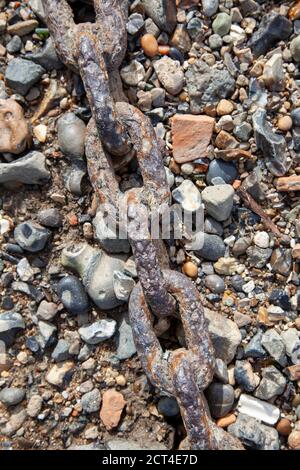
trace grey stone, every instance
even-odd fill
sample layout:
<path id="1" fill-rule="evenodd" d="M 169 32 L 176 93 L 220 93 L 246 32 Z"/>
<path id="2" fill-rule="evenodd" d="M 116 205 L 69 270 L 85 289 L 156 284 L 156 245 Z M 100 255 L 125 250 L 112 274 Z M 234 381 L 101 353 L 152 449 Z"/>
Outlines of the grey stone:
<path id="1" fill-rule="evenodd" d="M 56 339 L 56 335 L 57 327 L 54 325 L 48 322 L 44 321 L 39 321 L 38 324 L 40 334 L 39 341 L 40 346 L 44 349 L 50 346 L 52 346 Z"/>
<path id="2" fill-rule="evenodd" d="M 31 298 L 35 300 L 36 302 L 40 302 L 44 297 L 45 296 L 42 290 L 41 290 L 37 288 L 33 285 L 23 282 L 19 281 L 20 282 L 16 281 L 11 284 L 12 289 L 17 292 L 20 292 L 27 295 Z"/>
<path id="3" fill-rule="evenodd" d="M 29 400 L 27 406 L 26 410 L 29 417 L 35 418 L 38 416 L 42 409 L 43 401 L 42 397 L 38 395 L 32 395 Z"/>
<path id="4" fill-rule="evenodd" d="M 251 244 L 252 240 L 251 237 L 245 237 L 242 237 L 236 240 L 232 248 L 232 251 L 233 255 L 237 257 L 243 255 L 247 252 L 247 250 Z"/>
<path id="5" fill-rule="evenodd" d="M 144 20 L 142 15 L 138 13 L 132 13 L 128 18 L 126 26 L 127 32 L 131 35 L 135 35 L 141 31 L 143 29 L 144 25 Z"/>
<path id="6" fill-rule="evenodd" d="M 286 40 L 291 34 L 293 30 L 293 26 L 292 22 L 288 20 L 285 16 L 273 12 L 263 16 L 262 20 L 257 31 L 253 34 L 248 44 L 252 51 L 255 56 L 257 57 L 265 54 L 274 46 L 281 40 Z"/>
<path id="7" fill-rule="evenodd" d="M 25 59 L 29 60 L 41 66 L 48 71 L 57 70 L 62 69 L 63 65 L 58 56 L 52 39 L 53 38 L 49 37 L 46 42 L 43 48 L 33 53 L 25 55 Z"/>
<path id="8" fill-rule="evenodd" d="M 26 95 L 30 88 L 40 80 L 42 76 L 45 72 L 44 68 L 37 64 L 28 60 L 25 60 L 21 58 L 15 58 L 10 61 L 6 69 L 5 75 L 5 79 L 8 87 L 12 89 L 13 91 L 22 95 Z"/>
<path id="9" fill-rule="evenodd" d="M 36 223 L 29 220 L 17 225 L 14 231 L 14 237 L 19 246 L 25 250 L 34 253 L 43 250 L 50 237 L 51 233 L 50 231 Z"/>
<path id="10" fill-rule="evenodd" d="M 23 45 L 23 43 L 20 37 L 18 36 L 13 36 L 6 46 L 6 48 L 8 53 L 12 54 L 16 53 L 20 51 Z"/>
<path id="11" fill-rule="evenodd" d="M 235 367 L 234 370 L 234 376 L 236 381 L 245 391 L 250 392 L 254 391 L 256 387 L 257 387 L 259 382 L 259 378 L 254 374 L 252 367 L 249 361 L 236 361 Z"/>
<path id="12" fill-rule="evenodd" d="M 208 40 L 209 46 L 212 50 L 220 49 L 222 47 L 223 43 L 222 37 L 218 34 L 214 34 L 210 35 Z"/>
<path id="13" fill-rule="evenodd" d="M 154 107 L 154 108 L 163 107 L 165 104 L 165 95 L 166 93 L 164 89 L 162 88 L 154 88 L 150 90 L 152 97 L 152 103 Z"/>
<path id="14" fill-rule="evenodd" d="M 172 195 L 174 200 L 181 206 L 183 210 L 189 213 L 195 212 L 199 210 L 201 206 L 201 198 L 200 193 L 198 189 L 191 180 L 184 180 L 179 186 L 172 191 Z"/>
<path id="15" fill-rule="evenodd" d="M 278 433 L 275 428 L 265 425 L 261 423 L 254 418 L 240 413 L 235 423 L 231 424 L 228 428 L 228 432 L 232 434 L 239 439 L 248 447 L 260 450 L 279 450 L 280 444 Z"/>
<path id="16" fill-rule="evenodd" d="M 117 351 L 116 355 L 119 360 L 125 360 L 131 357 L 136 353 L 136 349 L 134 341 L 132 329 L 130 325 L 128 317 L 124 316 L 121 321 L 116 334 L 116 341 Z"/>
<path id="17" fill-rule="evenodd" d="M 56 346 L 51 355 L 52 359 L 56 362 L 60 362 L 68 360 L 70 357 L 69 349 L 71 344 L 67 341 L 63 339 L 59 339 Z"/>
<path id="18" fill-rule="evenodd" d="M 233 132 L 236 138 L 243 142 L 248 142 L 251 136 L 252 132 L 252 127 L 249 123 L 245 122 L 244 122 L 239 125 L 235 126 Z"/>
<path id="19" fill-rule="evenodd" d="M 235 291 L 237 292 L 241 292 L 244 290 L 242 289 L 245 282 L 243 278 L 239 275 L 235 275 L 231 277 L 231 284 Z"/>
<path id="20" fill-rule="evenodd" d="M 58 141 L 61 151 L 66 155 L 74 159 L 80 159 L 84 156 L 85 148 L 85 144 L 86 126 L 84 122 L 80 119 L 73 113 L 69 112 L 60 117 L 57 123 Z"/>
<path id="21" fill-rule="evenodd" d="M 26 393 L 24 389 L 20 388 L 12 387 L 7 387 L 3 389 L 2 389 L 0 393 L 0 401 L 7 407 L 16 405 L 21 402 L 24 398 Z"/>
<path id="22" fill-rule="evenodd" d="M 204 310 L 206 318 L 208 322 L 208 329 L 215 351 L 216 357 L 222 359 L 228 365 L 233 359 L 236 353 L 237 348 L 240 344 L 242 339 L 241 334 L 236 324 L 222 315 L 214 311 L 205 308 Z"/>
<path id="23" fill-rule="evenodd" d="M 86 313 L 89 309 L 89 302 L 84 288 L 82 284 L 79 279 L 75 276 L 67 276 L 61 279 L 57 287 L 57 292 L 60 299 L 64 306 L 70 314 L 79 315 Z"/>
<path id="24" fill-rule="evenodd" d="M 20 406 L 19 406 L 15 408 L 11 414 L 9 419 L 5 425 L 1 428 L 0 429 L 0 433 L 6 436 L 10 437 L 14 435 L 21 427 L 25 421 L 27 416 L 26 410 L 24 409 Z"/>
<path id="25" fill-rule="evenodd" d="M 194 40 L 196 40 L 202 36 L 204 31 L 203 26 L 204 28 L 204 26 L 200 18 L 194 17 L 188 22 L 187 26 L 187 30 L 190 37 Z"/>
<path id="26" fill-rule="evenodd" d="M 46 17 L 43 2 L 43 0 L 29 0 L 29 5 L 32 11 L 45 23 L 46 23 Z"/>
<path id="27" fill-rule="evenodd" d="M 273 271 L 278 273 L 284 276 L 288 276 L 290 273 L 292 269 L 292 254 L 291 249 L 289 249 L 285 247 L 279 247 L 274 250 L 270 261 L 272 268 Z"/>
<path id="28" fill-rule="evenodd" d="M 101 395 L 98 389 L 94 389 L 94 390 L 84 394 L 81 399 L 81 404 L 84 412 L 90 414 L 88 413 L 93 413 L 97 412 L 100 408 L 101 400 Z"/>
<path id="29" fill-rule="evenodd" d="M 216 17 L 212 24 L 212 28 L 215 34 L 217 34 L 221 36 L 224 36 L 229 33 L 231 25 L 231 18 L 227 13 L 223 12 L 220 12 Z"/>
<path id="30" fill-rule="evenodd" d="M 212 274 L 205 277 L 205 281 L 204 282 L 206 287 L 210 289 L 211 291 L 212 292 L 216 294 L 220 294 L 224 292 L 225 288 L 225 284 L 223 280 L 220 276 L 213 274 Z"/>
<path id="31" fill-rule="evenodd" d="M 208 260 L 212 261 L 216 261 L 220 258 L 224 256 L 225 252 L 225 245 L 221 237 L 215 235 L 203 233 L 203 247 L 199 248 L 195 246 L 194 248 L 189 248 L 187 244 L 186 247 L 188 249 L 195 249 L 196 254 Z"/>
<path id="32" fill-rule="evenodd" d="M 233 207 L 234 190 L 231 185 L 225 184 L 221 184 L 216 186 L 208 186 L 202 191 L 201 195 L 205 208 L 209 215 L 210 215 L 218 221 L 224 221 L 229 218 Z"/>
<path id="33" fill-rule="evenodd" d="M 265 200 L 265 194 L 262 188 L 260 183 L 261 177 L 259 172 L 256 169 L 252 172 L 244 179 L 243 184 L 243 189 L 250 193 L 250 194 L 256 201 L 261 202 Z"/>
<path id="34" fill-rule="evenodd" d="M 300 333 L 294 328 L 289 328 L 288 330 L 284 331 L 281 333 L 281 337 L 284 342 L 286 348 L 286 352 L 287 354 L 290 358 L 293 364 L 300 364 Z"/>
<path id="35" fill-rule="evenodd" d="M 144 79 L 145 75 L 145 70 L 142 64 L 136 60 L 132 60 L 129 65 L 127 65 L 121 69 L 120 74 L 123 81 L 126 85 L 131 86 L 136 86 Z"/>
<path id="36" fill-rule="evenodd" d="M 32 280 L 34 276 L 34 272 L 29 263 L 27 259 L 28 258 L 23 258 L 18 262 L 17 267 L 17 272 L 20 279 L 25 282 Z"/>
<path id="37" fill-rule="evenodd" d="M 234 390 L 232 386 L 228 384 L 213 383 L 207 388 L 206 395 L 211 413 L 214 418 L 220 418 L 226 415 L 232 410 L 234 402 Z"/>
<path id="38" fill-rule="evenodd" d="M 203 13 L 206 17 L 210 17 L 214 15 L 217 11 L 219 7 L 219 0 L 202 0 L 202 9 Z"/>
<path id="39" fill-rule="evenodd" d="M 268 357 L 267 356 L 265 349 L 263 348 L 261 343 L 263 335 L 263 332 L 260 330 L 255 336 L 254 335 L 245 348 L 244 353 L 245 357 L 262 358 Z"/>
<path id="40" fill-rule="evenodd" d="M 259 385 L 254 394 L 258 398 L 264 400 L 269 400 L 283 393 L 285 389 L 287 381 L 277 368 L 273 366 L 262 369 L 262 379 Z"/>
<path id="41" fill-rule="evenodd" d="M 109 253 L 129 253 L 131 249 L 127 237 L 121 238 L 112 228 L 110 228 L 105 219 L 101 210 L 99 210 L 93 220 L 93 225 L 95 229 L 95 234 L 102 247 Z"/>
<path id="42" fill-rule="evenodd" d="M 237 178 L 238 174 L 237 169 L 235 164 L 231 162 L 226 162 L 220 159 L 214 159 L 210 164 L 206 177 L 207 183 L 212 185 L 212 180 L 217 177 L 221 177 L 226 184 L 230 184 Z"/>
<path id="43" fill-rule="evenodd" d="M 157 405 L 157 408 L 159 412 L 160 413 L 167 417 L 174 417 L 178 415 L 180 411 L 178 406 L 177 401 L 174 397 L 161 397 Z"/>
<path id="44" fill-rule="evenodd" d="M 202 113 L 206 105 L 217 105 L 220 99 L 229 97 L 234 92 L 235 86 L 235 81 L 226 69 L 219 69 L 210 67 L 204 62 L 198 59 L 196 62 L 190 65 L 185 75 L 187 83 L 187 87 L 190 99 L 191 112 L 194 114 L 198 114 Z"/>
<path id="45" fill-rule="evenodd" d="M 87 326 L 82 327 L 78 330 L 82 340 L 88 344 L 93 345 L 97 344 L 106 340 L 112 337 L 116 330 L 116 321 L 112 319 L 104 319 L 95 322 Z"/>
<path id="46" fill-rule="evenodd" d="M 184 75 L 183 71 L 179 62 L 174 60 L 167 56 L 164 56 L 163 58 L 156 61 L 153 64 L 155 71 L 159 80 L 167 92 L 173 95 L 178 95 L 181 91 L 184 85 Z"/>
<path id="47" fill-rule="evenodd" d="M 282 338 L 275 329 L 270 329 L 265 332 L 262 337 L 261 343 L 263 347 L 264 347 L 271 357 L 275 359 L 280 365 L 284 367 L 287 363 L 286 352 L 285 344 Z"/>
<path id="48" fill-rule="evenodd" d="M 54 318 L 58 311 L 58 307 L 55 303 L 46 301 L 47 300 L 42 300 L 39 306 L 36 314 L 38 319 L 46 321 L 50 321 Z"/>
<path id="49" fill-rule="evenodd" d="M 298 108 L 293 109 L 291 113 L 291 117 L 293 121 L 294 126 L 299 127 L 300 127 L 300 107 Z"/>
<path id="50" fill-rule="evenodd" d="M 0 163 L 0 183 L 19 182 L 25 184 L 35 184 L 42 185 L 48 182 L 50 178 L 50 174 L 46 167 L 46 159 L 44 155 L 39 152 L 33 151 L 15 161 L 8 163 Z"/>
<path id="51" fill-rule="evenodd" d="M 135 284 L 135 281 L 124 273 L 120 271 L 114 271 L 113 277 L 113 281 L 114 289 L 117 299 L 118 299 L 122 301 L 127 301 Z"/>
<path id="52" fill-rule="evenodd" d="M 177 22 L 176 19 L 176 7 L 175 2 L 171 1 L 159 0 L 141 0 L 147 14 L 154 22 L 159 28 L 159 29 L 168 33 L 172 33 L 174 29 Z"/>
<path id="53" fill-rule="evenodd" d="M 22 317 L 19 313 L 11 312 L 4 313 L 0 313 L 0 341 L 2 341 L 7 345 L 5 346 L 10 346 L 14 341 L 15 336 L 17 332 L 25 329 L 25 325 L 24 321 Z"/>
<path id="54" fill-rule="evenodd" d="M 216 358 L 215 363 L 214 377 L 219 381 L 223 383 L 223 384 L 227 384 L 229 382 L 229 378 L 228 371 L 227 367 L 223 360 L 219 358 Z"/>
<path id="55" fill-rule="evenodd" d="M 213 218 L 208 216 L 209 217 L 206 217 L 204 225 L 204 232 L 207 233 L 213 234 L 222 237 L 223 233 L 223 225 L 217 221 Z"/>
<path id="56" fill-rule="evenodd" d="M 62 224 L 62 216 L 60 212 L 57 208 L 49 208 L 41 210 L 40 210 L 37 215 L 38 220 L 40 224 L 47 227 L 56 228 L 61 226 Z"/>
<path id="57" fill-rule="evenodd" d="M 287 147 L 285 139 L 282 135 L 274 133 L 271 125 L 266 121 L 266 111 L 260 107 L 253 115 L 253 124 L 254 132 L 257 148 L 262 151 L 268 170 L 274 175 L 279 177 L 285 175 L 288 168 L 287 157 Z"/>
<path id="58" fill-rule="evenodd" d="M 272 249 L 270 248 L 260 248 L 256 246 L 250 246 L 246 251 L 248 256 L 247 260 L 249 264 L 251 267 L 255 267 L 259 269 L 263 268 L 267 263 L 271 257 L 272 253 Z"/>

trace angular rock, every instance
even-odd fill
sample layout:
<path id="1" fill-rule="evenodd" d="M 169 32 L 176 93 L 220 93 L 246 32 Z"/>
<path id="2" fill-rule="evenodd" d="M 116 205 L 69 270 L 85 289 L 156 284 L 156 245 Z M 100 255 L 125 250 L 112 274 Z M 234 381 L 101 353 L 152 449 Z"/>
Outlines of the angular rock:
<path id="1" fill-rule="evenodd" d="M 64 339 L 60 339 L 57 343 L 57 344 L 51 355 L 52 359 L 56 362 L 61 362 L 66 361 L 71 358 L 70 357 L 69 348 L 70 350 L 70 343 Z"/>
<path id="2" fill-rule="evenodd" d="M 17 35 L 21 37 L 27 35 L 33 31 L 37 26 L 38 28 L 38 21 L 33 19 L 27 19 L 29 20 L 22 21 L 12 24 L 7 27 L 7 33 L 13 36 L 13 35 Z"/>
<path id="3" fill-rule="evenodd" d="M 261 343 L 262 345 L 270 355 L 273 358 L 283 367 L 287 364 L 286 352 L 286 348 L 284 342 L 282 338 L 275 329 L 270 329 L 265 332 L 262 337 Z"/>
<path id="4" fill-rule="evenodd" d="M 80 335 L 81 339 L 88 344 L 93 345 L 97 344 L 106 340 L 112 337 L 116 330 L 116 321 L 112 319 L 104 319 L 95 322 L 87 326 L 82 327 L 78 330 Z"/>
<path id="5" fill-rule="evenodd" d="M 0 153 L 8 152 L 15 154 L 19 154 L 24 151 L 31 141 L 31 136 L 29 126 L 24 116 L 23 108 L 18 103 L 12 99 L 0 99 Z"/>
<path id="6" fill-rule="evenodd" d="M 222 37 L 229 33 L 231 25 L 231 18 L 227 13 L 223 12 L 220 12 L 216 17 L 212 24 L 212 28 L 215 34 L 217 34 Z"/>
<path id="7" fill-rule="evenodd" d="M 124 83 L 129 86 L 136 86 L 144 79 L 145 75 L 145 70 L 142 64 L 136 60 L 133 60 L 130 64 L 122 68 L 120 72 L 121 77 Z"/>
<path id="8" fill-rule="evenodd" d="M 275 134 L 271 126 L 266 119 L 266 111 L 260 107 L 253 115 L 253 125 L 257 148 L 262 151 L 268 169 L 274 176 L 283 176 L 286 172 L 288 168 L 287 165 L 287 147 L 286 142 L 283 136 L 278 134 Z"/>
<path id="9" fill-rule="evenodd" d="M 272 254 L 270 262 L 272 267 L 273 271 L 280 274 L 284 276 L 289 276 L 290 273 L 292 269 L 292 251 L 289 249 L 280 247 L 275 249 Z"/>
<path id="10" fill-rule="evenodd" d="M 51 232 L 45 228 L 34 222 L 30 220 L 17 225 L 14 231 L 14 237 L 19 246 L 25 250 L 34 253 L 43 250 L 50 237 Z"/>
<path id="11" fill-rule="evenodd" d="M 34 272 L 29 263 L 27 259 L 28 258 L 23 258 L 18 262 L 17 267 L 17 272 L 20 279 L 25 282 L 32 280 L 34 276 Z"/>
<path id="12" fill-rule="evenodd" d="M 40 80 L 42 76 L 45 72 L 44 68 L 37 64 L 28 60 L 25 60 L 21 58 L 15 58 L 10 61 L 6 69 L 5 76 L 5 80 L 8 87 L 12 89 L 16 93 L 18 93 L 22 95 L 26 95 L 30 88 Z"/>
<path id="13" fill-rule="evenodd" d="M 255 56 L 257 57 L 265 54 L 280 41 L 288 39 L 291 34 L 293 30 L 293 26 L 292 22 L 288 20 L 285 16 L 273 12 L 268 14 L 263 17 L 258 29 L 252 36 L 248 44 L 252 51 Z"/>
<path id="14" fill-rule="evenodd" d="M 277 395 L 281 395 L 284 391 L 287 383 L 285 378 L 279 371 L 276 367 L 272 366 L 262 369 L 262 379 L 259 385 L 254 394 L 258 398 L 264 400 L 269 400 L 277 396 Z"/>
<path id="15" fill-rule="evenodd" d="M 18 182 L 25 184 L 34 184 L 43 185 L 49 181 L 50 174 L 46 167 L 46 160 L 45 156 L 41 152 L 34 151 L 21 158 L 17 160 L 10 163 L 0 163 L 0 183 Z"/>
<path id="16" fill-rule="evenodd" d="M 118 330 L 116 334 L 116 341 L 117 351 L 116 355 L 119 360 L 125 360 L 131 357 L 136 353 L 136 349 L 133 336 L 132 329 L 129 322 L 128 317 L 124 316 L 121 321 L 120 325 L 118 326 Z"/>
<path id="17" fill-rule="evenodd" d="M 265 358 L 267 355 L 265 350 L 262 346 L 261 341 L 262 343 L 263 332 L 260 330 L 255 336 L 254 335 L 245 348 L 244 353 L 245 357 L 261 358 Z"/>
<path id="18" fill-rule="evenodd" d="M 202 7 L 203 13 L 206 17 L 210 17 L 214 15 L 217 11 L 219 6 L 219 0 L 202 0 Z"/>
<path id="19" fill-rule="evenodd" d="M 195 212 L 199 210 L 201 206 L 201 198 L 200 193 L 198 189 L 191 180 L 187 179 L 182 182 L 179 186 L 172 191 L 172 195 L 174 200 L 181 206 L 183 210 L 189 213 Z"/>
<path id="20" fill-rule="evenodd" d="M 300 363 L 300 333 L 294 328 L 289 328 L 288 330 L 284 331 L 281 333 L 281 337 L 284 342 L 286 348 L 286 352 L 287 354 L 290 358 L 292 363 L 296 365 Z"/>
<path id="21" fill-rule="evenodd" d="M 178 95 L 181 91 L 183 87 L 184 83 L 184 74 L 180 65 L 179 62 L 173 60 L 169 57 L 165 56 L 163 58 L 158 60 L 153 64 L 154 68 L 159 80 L 168 93 L 172 95 Z"/>
<path id="22" fill-rule="evenodd" d="M 63 65 L 58 56 L 52 39 L 50 36 L 47 40 L 43 48 L 31 54 L 27 54 L 24 58 L 38 64 L 48 71 L 57 70 L 62 69 Z"/>
<path id="23" fill-rule="evenodd" d="M 216 357 L 222 359 L 228 365 L 233 359 L 235 355 L 237 348 L 242 340 L 241 334 L 236 324 L 232 321 L 226 318 L 220 314 L 206 308 L 204 310 L 206 318 L 208 322 L 208 328 L 209 332 L 215 351 Z"/>
<path id="24" fill-rule="evenodd" d="M 235 258 L 227 257 L 229 258 L 222 257 L 218 259 L 218 261 L 214 264 L 214 268 L 217 274 L 227 276 L 233 275 L 236 271 L 238 266 L 238 262 Z"/>
<path id="25" fill-rule="evenodd" d="M 29 0 L 29 5 L 32 11 L 37 15 L 39 19 L 45 23 L 46 23 L 46 17 L 43 2 L 43 0 Z"/>
<path id="26" fill-rule="evenodd" d="M 230 425 L 228 428 L 228 432 L 232 434 L 239 439 L 248 447 L 255 449 L 262 450 L 279 450 L 280 444 L 278 433 L 275 429 L 260 423 L 259 421 L 244 414 L 240 413 L 235 423 Z"/>
<path id="27" fill-rule="evenodd" d="M 263 79 L 265 84 L 269 90 L 274 91 L 278 91 L 282 90 L 284 83 L 283 60 L 281 54 L 274 54 L 266 63 L 264 67 L 263 75 Z"/>
<path id="28" fill-rule="evenodd" d="M 46 381 L 52 385 L 56 386 L 57 387 L 64 387 L 68 384 L 72 377 L 74 370 L 74 363 L 69 361 L 70 362 L 64 362 L 57 365 L 54 365 L 46 375 Z"/>
<path id="29" fill-rule="evenodd" d="M 223 184 L 218 185 L 206 187 L 201 194 L 202 198 L 205 208 L 209 215 L 213 217 L 218 221 L 224 221 L 229 218 L 233 207 L 234 190 L 231 185 Z"/>
<path id="30" fill-rule="evenodd" d="M 104 392 L 103 396 L 102 407 L 100 413 L 100 417 L 102 422 L 107 430 L 111 430 L 116 427 L 119 423 L 123 409 L 126 403 L 122 394 L 113 389 L 109 389 Z"/>
<path id="31" fill-rule="evenodd" d="M 160 30 L 170 33 L 174 30 L 177 20 L 176 19 L 176 5 L 174 1 L 156 0 L 141 0 L 147 14 L 154 22 L 158 26 Z"/>
<path id="32" fill-rule="evenodd" d="M 101 397 L 100 393 L 98 389 L 96 389 L 84 394 L 81 398 L 81 404 L 84 412 L 90 414 L 88 413 L 93 413 L 97 412 L 100 408 L 101 401 Z"/>
<path id="33" fill-rule="evenodd" d="M 38 220 L 40 224 L 47 227 L 56 228 L 61 226 L 62 224 L 62 217 L 61 213 L 58 209 L 54 208 L 48 208 L 46 209 L 40 210 L 37 215 Z"/>
<path id="34" fill-rule="evenodd" d="M 25 329 L 25 325 L 24 321 L 22 317 L 19 313 L 11 312 L 7 312 L 5 313 L 0 313 L 0 341 L 4 342 L 6 346 L 10 346 L 14 341 L 15 336 L 17 332 Z"/>
<path id="35" fill-rule="evenodd" d="M 256 375 L 254 373 L 250 362 L 248 361 L 242 360 L 244 361 L 236 361 L 235 367 L 234 370 L 234 376 L 237 383 L 247 392 L 251 392 L 255 390 L 259 383 L 259 377 Z"/>
<path id="36" fill-rule="evenodd" d="M 47 302 L 46 300 L 42 300 L 42 301 L 39 305 L 38 309 L 36 313 L 38 319 L 46 321 L 50 321 L 54 318 L 58 311 L 58 307 L 55 303 L 51 302 Z"/>
<path id="37" fill-rule="evenodd" d="M 263 268 L 267 263 L 271 257 L 272 255 L 272 250 L 271 248 L 263 249 L 265 248 L 260 248 L 256 246 L 251 246 L 246 250 L 248 258 L 247 261 L 251 267 L 255 267 L 259 269 Z"/>

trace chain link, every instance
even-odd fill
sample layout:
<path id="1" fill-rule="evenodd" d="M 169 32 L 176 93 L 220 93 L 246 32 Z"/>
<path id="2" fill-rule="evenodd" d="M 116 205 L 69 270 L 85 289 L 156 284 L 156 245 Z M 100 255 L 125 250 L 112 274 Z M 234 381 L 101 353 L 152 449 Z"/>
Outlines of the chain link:
<path id="1" fill-rule="evenodd" d="M 170 192 L 155 132 L 150 121 L 141 111 L 125 102 L 118 70 L 125 56 L 127 39 L 126 26 L 127 0 L 94 0 L 96 23 L 75 24 L 72 10 L 66 0 L 44 0 L 48 27 L 59 55 L 65 65 L 80 73 L 92 112 L 92 118 L 87 126 L 86 155 L 89 175 L 100 209 L 107 202 L 117 209 L 121 197 L 127 202 L 129 219 L 137 220 L 136 216 L 143 205 L 156 212 L 161 205 L 170 203 Z M 152 240 L 149 231 L 148 222 L 139 222 L 138 233 L 135 225 L 129 224 L 128 236 L 136 262 L 139 280 L 132 292 L 129 303 L 129 314 L 138 354 L 145 372 L 154 386 L 177 398 L 187 433 L 185 445 L 192 449 L 243 449 L 238 440 L 215 425 L 211 418 L 203 392 L 213 379 L 214 369 L 214 354 L 198 291 L 190 280 L 181 273 L 167 269 L 166 251 L 162 240 Z M 121 194 L 114 170 L 121 161 L 129 161 L 135 153 L 143 180 L 143 186 Z M 163 331 L 169 324 L 167 317 L 179 317 L 183 325 L 187 347 L 164 352 L 157 337 L 157 330 Z M 154 327 L 154 315 L 160 318 Z"/>

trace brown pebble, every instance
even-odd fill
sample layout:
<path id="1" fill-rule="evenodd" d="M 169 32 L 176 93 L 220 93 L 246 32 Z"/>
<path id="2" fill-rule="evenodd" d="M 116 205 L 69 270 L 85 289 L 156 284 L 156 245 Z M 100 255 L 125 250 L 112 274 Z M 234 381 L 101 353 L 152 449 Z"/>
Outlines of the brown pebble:
<path id="1" fill-rule="evenodd" d="M 110 430 L 116 427 L 119 423 L 123 409 L 126 403 L 122 394 L 113 389 L 111 389 L 104 392 L 103 396 L 102 409 L 101 407 L 100 417 L 106 429 Z"/>
<path id="2" fill-rule="evenodd" d="M 291 117 L 289 116 L 283 116 L 278 119 L 277 124 L 278 129 L 284 132 L 285 132 L 289 131 L 292 127 L 293 123 Z"/>
<path id="3" fill-rule="evenodd" d="M 228 100 L 224 99 L 221 99 L 217 106 L 217 114 L 221 116 L 231 114 L 234 109 L 234 107 L 233 103 Z"/>
<path id="4" fill-rule="evenodd" d="M 198 274 L 198 269 L 196 265 L 193 262 L 189 261 L 183 265 L 183 271 L 187 276 L 192 278 L 196 278 Z"/>
<path id="5" fill-rule="evenodd" d="M 159 54 L 164 55 L 168 55 L 170 51 L 170 47 L 167 45 L 160 45 L 159 47 L 158 45 L 158 50 Z"/>
<path id="6" fill-rule="evenodd" d="M 299 19 L 300 17 L 300 3 L 299 0 L 296 4 L 291 7 L 288 13 L 289 19 L 293 21 Z"/>
<path id="7" fill-rule="evenodd" d="M 298 317 L 295 321 L 295 325 L 298 330 L 300 330 L 300 317 Z"/>
<path id="8" fill-rule="evenodd" d="M 277 423 L 276 428 L 279 434 L 283 436 L 288 436 L 292 431 L 291 423 L 288 419 L 284 418 L 283 418 Z"/>
<path id="9" fill-rule="evenodd" d="M 300 431 L 292 431 L 288 439 L 288 443 L 291 449 L 298 450 L 300 450 Z"/>
<path id="10" fill-rule="evenodd" d="M 158 44 L 156 39 L 154 35 L 150 34 L 145 34 L 141 39 L 141 46 L 145 54 L 150 57 L 154 57 L 158 52 Z"/>

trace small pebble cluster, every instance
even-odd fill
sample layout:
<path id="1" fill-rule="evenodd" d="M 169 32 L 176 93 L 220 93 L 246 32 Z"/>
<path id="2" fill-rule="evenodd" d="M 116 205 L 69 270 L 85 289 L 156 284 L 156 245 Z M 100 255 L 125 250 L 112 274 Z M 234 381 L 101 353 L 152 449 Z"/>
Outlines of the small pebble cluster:
<path id="1" fill-rule="evenodd" d="M 150 118 L 162 149 L 162 156 L 173 202 L 192 215 L 204 207 L 204 229 L 185 239 L 167 241 L 172 266 L 186 274 L 199 290 L 216 356 L 214 380 L 205 392 L 213 419 L 250 449 L 269 450 L 300 449 L 300 2 L 252 0 L 172 0 L 166 12 L 163 0 L 129 0 L 128 6 L 126 58 L 120 69 L 125 98 Z M 81 78 L 63 66 L 56 52 L 47 28 L 42 0 L 0 1 L 0 449 L 173 449 L 185 436 L 177 401 L 150 386 L 139 363 L 128 318 L 127 301 L 138 278 L 128 240 L 113 240 L 106 232 L 87 175 L 85 152 L 86 127 L 91 115 Z M 117 170 L 122 192 L 140 185 L 142 179 L 134 160 L 128 160 Z M 166 349 L 185 346 L 182 324 L 176 320 L 160 339 Z M 89 1 L 72 2 L 77 23 L 92 20 L 94 13 Z M 252 199 L 247 204 L 241 191 L 246 191 Z"/>

